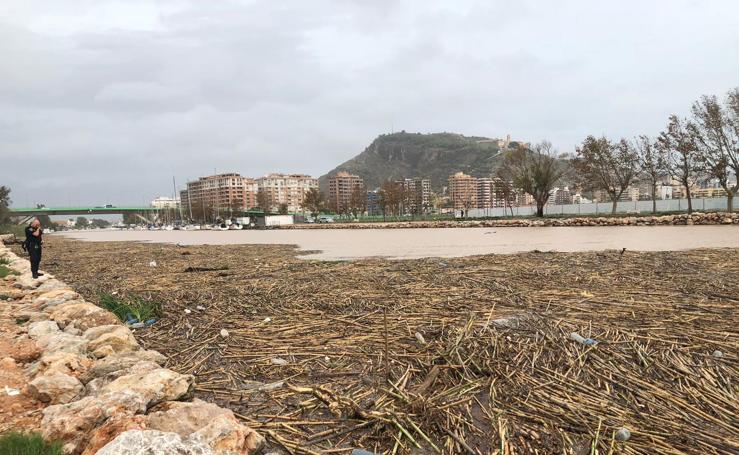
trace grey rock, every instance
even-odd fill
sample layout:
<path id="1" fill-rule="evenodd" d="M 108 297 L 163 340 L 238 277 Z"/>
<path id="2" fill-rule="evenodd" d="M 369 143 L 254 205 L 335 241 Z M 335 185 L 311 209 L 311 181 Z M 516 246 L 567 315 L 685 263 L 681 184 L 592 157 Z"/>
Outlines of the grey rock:
<path id="1" fill-rule="evenodd" d="M 148 362 L 152 362 L 162 366 L 166 361 L 166 357 L 158 352 L 151 350 L 140 350 L 137 351 L 118 353 L 95 361 L 91 368 L 80 379 L 85 383 L 90 381 L 95 378 L 104 376 L 117 371 L 126 370 L 139 363 Z"/>
<path id="2" fill-rule="evenodd" d="M 213 453 L 210 448 L 200 441 L 187 439 L 183 440 L 177 433 L 167 433 L 154 430 L 131 430 L 120 434 L 112 441 L 98 451 L 96 455 L 212 455 Z"/>
<path id="3" fill-rule="evenodd" d="M 631 435 L 630 431 L 626 428 L 621 428 L 616 432 L 615 437 L 615 439 L 619 441 L 626 441 L 630 439 Z"/>
<path id="4" fill-rule="evenodd" d="M 44 335 L 60 332 L 58 325 L 55 321 L 50 321 L 43 321 L 35 322 L 31 323 L 28 327 L 28 336 L 35 340 L 39 338 Z"/>
<path id="5" fill-rule="evenodd" d="M 57 404 L 69 403 L 79 397 L 84 390 L 83 386 L 78 379 L 68 375 L 62 374 L 53 374 L 49 375 L 37 376 L 34 380 L 29 383 L 28 389 L 30 394 L 38 400 L 46 403 Z"/>
<path id="6" fill-rule="evenodd" d="M 81 337 L 61 332 L 57 332 L 40 336 L 37 340 L 38 346 L 47 353 L 62 352 L 67 352 L 82 355 L 86 352 L 88 343 L 86 339 Z"/>

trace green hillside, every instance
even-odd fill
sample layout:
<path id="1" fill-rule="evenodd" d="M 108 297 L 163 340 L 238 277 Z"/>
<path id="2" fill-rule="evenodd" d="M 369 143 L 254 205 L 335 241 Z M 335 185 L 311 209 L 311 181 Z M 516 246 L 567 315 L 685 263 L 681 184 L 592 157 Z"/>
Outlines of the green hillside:
<path id="1" fill-rule="evenodd" d="M 461 171 L 476 177 L 489 176 L 503 159 L 497 144 L 484 137 L 471 137 L 450 133 L 440 133 L 426 134 L 401 132 L 378 136 L 363 152 L 320 177 L 321 188 L 325 190 L 329 177 L 340 171 L 345 171 L 362 176 L 368 189 L 377 188 L 385 179 L 395 179 L 417 177 L 429 178 L 433 189 L 439 191 L 451 174 Z"/>

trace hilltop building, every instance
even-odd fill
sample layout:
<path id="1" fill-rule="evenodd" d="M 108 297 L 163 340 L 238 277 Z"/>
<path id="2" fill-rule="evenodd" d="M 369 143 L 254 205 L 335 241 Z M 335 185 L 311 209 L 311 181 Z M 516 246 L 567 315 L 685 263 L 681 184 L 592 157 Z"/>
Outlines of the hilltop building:
<path id="1" fill-rule="evenodd" d="M 329 178 L 328 185 L 328 203 L 330 208 L 337 213 L 345 213 L 349 211 L 353 192 L 358 189 L 363 192 L 364 182 L 362 178 L 357 175 L 342 171 Z"/>

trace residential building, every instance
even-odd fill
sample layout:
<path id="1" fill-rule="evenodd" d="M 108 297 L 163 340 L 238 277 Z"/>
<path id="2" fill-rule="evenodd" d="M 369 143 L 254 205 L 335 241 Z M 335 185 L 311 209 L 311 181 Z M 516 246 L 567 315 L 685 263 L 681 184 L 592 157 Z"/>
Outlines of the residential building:
<path id="1" fill-rule="evenodd" d="M 367 191 L 366 196 L 366 204 L 367 214 L 370 216 L 377 216 L 382 215 L 382 210 L 380 204 L 380 193 L 379 188 L 371 191 Z"/>
<path id="2" fill-rule="evenodd" d="M 430 180 L 421 178 L 409 178 L 398 182 L 398 184 L 402 184 L 405 198 L 404 203 L 405 214 L 421 214 L 428 213 L 431 208 L 431 200 Z"/>
<path id="3" fill-rule="evenodd" d="M 493 208 L 493 196 L 495 193 L 493 179 L 489 178 L 476 178 L 476 205 L 474 208 L 482 209 Z"/>
<path id="4" fill-rule="evenodd" d="M 256 183 L 257 191 L 262 191 L 265 195 L 266 200 L 269 205 L 268 210 L 274 210 L 285 204 L 289 212 L 296 212 L 302 210 L 302 204 L 306 193 L 313 188 L 318 189 L 318 180 L 310 176 L 303 174 L 288 174 L 272 173 L 256 179 Z"/>
<path id="5" fill-rule="evenodd" d="M 209 219 L 221 216 L 233 210 L 246 209 L 255 206 L 255 196 L 256 190 L 253 179 L 243 177 L 237 173 L 226 173 L 202 177 L 194 181 L 187 182 L 187 189 L 180 192 L 180 201 L 183 208 L 183 212 L 197 219 Z"/>
<path id="6" fill-rule="evenodd" d="M 156 198 L 150 202 L 150 206 L 155 208 L 162 209 L 175 209 L 179 207 L 179 199 L 165 196 L 161 196 Z"/>
<path id="7" fill-rule="evenodd" d="M 477 207 L 477 179 L 462 172 L 458 172 L 449 177 L 448 182 L 448 191 L 454 210 L 466 210 Z"/>
<path id="8" fill-rule="evenodd" d="M 354 191 L 359 191 L 364 192 L 364 183 L 362 178 L 357 175 L 342 171 L 329 178 L 328 204 L 331 209 L 338 213 L 347 213 L 351 210 L 352 195 Z"/>
<path id="9" fill-rule="evenodd" d="M 571 192 L 568 187 L 555 187 L 550 193 L 550 197 L 548 201 L 549 204 L 562 205 L 569 204 L 573 204 L 573 196 Z"/>

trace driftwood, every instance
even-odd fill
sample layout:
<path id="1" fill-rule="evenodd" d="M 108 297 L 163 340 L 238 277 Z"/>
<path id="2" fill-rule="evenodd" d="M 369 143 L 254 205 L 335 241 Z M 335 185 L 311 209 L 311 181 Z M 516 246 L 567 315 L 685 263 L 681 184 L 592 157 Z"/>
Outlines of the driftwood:
<path id="1" fill-rule="evenodd" d="M 92 301 L 102 292 L 128 293 L 164 302 L 164 317 L 136 334 L 142 345 L 169 355 L 168 367 L 197 376 L 196 396 L 228 407 L 289 453 L 348 453 L 353 446 L 384 453 L 423 453 L 518 454 L 525 453 L 722 454 L 739 452 L 739 394 L 738 329 L 739 267 L 735 266 L 738 250 L 699 250 L 676 252 L 535 253 L 438 260 L 329 262 L 299 260 L 292 247 L 259 245 L 186 247 L 187 257 L 174 245 L 119 243 L 91 244 L 51 238 L 44 255 L 56 263 L 51 270 Z M 228 277 L 205 273 L 181 273 L 186 267 L 203 268 L 216 261 L 231 269 Z M 587 346 L 569 339 L 573 331 L 598 344 Z M 628 441 L 616 441 L 615 433 L 623 427 L 632 433 Z M 225 327 L 230 336 L 218 336 Z M 159 267 L 146 267 L 154 259 Z"/>

